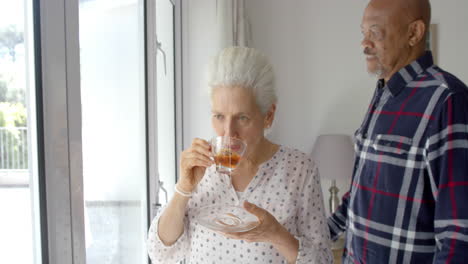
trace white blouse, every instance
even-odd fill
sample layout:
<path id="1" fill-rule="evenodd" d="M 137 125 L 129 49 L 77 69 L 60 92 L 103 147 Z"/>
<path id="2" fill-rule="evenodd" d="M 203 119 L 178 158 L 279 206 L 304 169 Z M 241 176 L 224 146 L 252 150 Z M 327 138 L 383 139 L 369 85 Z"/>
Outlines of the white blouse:
<path id="1" fill-rule="evenodd" d="M 186 212 L 184 232 L 178 240 L 171 246 L 164 246 L 158 235 L 158 221 L 164 209 L 164 207 L 153 220 L 148 235 L 148 253 L 153 263 L 176 263 L 184 258 L 190 263 L 286 263 L 285 259 L 270 243 L 248 243 L 242 240 L 229 239 L 200 225 L 194 221 L 196 209 L 209 205 L 228 204 L 242 204 L 245 199 L 268 211 L 293 235 L 299 240 L 299 251 L 296 263 L 332 263 L 328 228 L 326 223 L 319 177 L 317 168 L 310 157 L 300 151 L 281 146 L 271 159 L 260 166 L 257 173 L 243 192 L 238 196 L 235 190 L 229 182 L 228 176 L 216 173 L 214 165 L 208 168 L 187 206 Z"/>

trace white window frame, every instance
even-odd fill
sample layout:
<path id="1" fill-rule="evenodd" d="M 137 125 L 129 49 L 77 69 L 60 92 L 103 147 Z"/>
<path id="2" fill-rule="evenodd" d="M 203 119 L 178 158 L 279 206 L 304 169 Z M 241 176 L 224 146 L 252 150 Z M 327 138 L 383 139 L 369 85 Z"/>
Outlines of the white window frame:
<path id="1" fill-rule="evenodd" d="M 149 224 L 156 214 L 160 203 L 159 198 L 159 193 L 160 189 L 159 182 L 158 164 L 157 125 L 157 80 L 156 76 L 157 68 L 156 57 L 157 51 L 155 5 L 157 0 L 148 0 L 146 3 L 146 29 L 147 63 L 148 115 L 148 156 L 149 160 L 148 165 L 149 177 L 148 181 L 149 187 L 149 199 L 150 203 L 149 220 Z M 176 147 L 176 175 L 174 175 L 177 181 L 179 174 L 179 158 L 183 148 L 182 105 L 182 45 L 182 0 L 171 0 L 174 6 L 174 50 L 175 56 L 174 60 L 175 70 L 175 117 L 176 133 L 175 137 Z"/>
<path id="2" fill-rule="evenodd" d="M 150 204 L 148 214 L 148 223 L 150 223 L 157 211 L 159 187 L 158 180 L 159 180 L 157 160 L 158 162 L 158 144 L 157 140 L 158 136 L 157 129 L 157 91 L 156 87 L 157 83 L 156 73 L 157 69 L 156 56 L 157 51 L 156 40 L 156 36 L 155 1 L 146 1 L 145 5 L 146 27 L 146 61 L 147 67 L 146 72 L 147 94 L 147 135 L 148 171 L 149 176 L 147 181 L 148 187 L 148 199 Z"/>
<path id="3" fill-rule="evenodd" d="M 174 50 L 175 54 L 175 106 L 176 116 L 175 114 L 176 122 L 176 136 L 175 134 L 176 140 L 176 164 L 177 162 L 176 170 L 177 172 L 176 177 L 176 181 L 180 175 L 178 164 L 180 164 L 180 155 L 184 148 L 183 135 L 184 128 L 183 127 L 183 89 L 184 85 L 183 80 L 184 80 L 183 63 L 183 40 L 186 39 L 186 35 L 188 34 L 187 29 L 183 28 L 183 20 L 184 15 L 186 16 L 183 12 L 183 0 L 174 0 L 175 6 L 174 22 L 175 42 L 174 40 L 175 48 Z"/>
<path id="4" fill-rule="evenodd" d="M 38 166 L 41 211 L 42 251 L 42 262 L 54 264 L 86 264 L 84 213 L 81 114 L 79 26 L 79 0 L 38 0 L 34 2 L 36 29 L 36 51 L 37 83 Z M 154 212 L 150 204 L 158 204 L 157 145 L 156 65 L 155 60 L 156 49 L 155 32 L 154 6 L 156 0 L 145 0 L 146 62 L 147 115 L 148 175 L 148 219 Z M 175 14 L 175 79 L 176 89 L 175 93 L 176 125 L 176 159 L 178 163 L 183 144 L 182 139 L 182 34 L 182 0 L 174 0 Z"/>
<path id="5" fill-rule="evenodd" d="M 42 244 L 43 259 L 46 263 L 59 264 L 65 263 L 86 264 L 84 217 L 83 182 L 81 125 L 80 67 L 79 40 L 79 0 L 39 0 L 39 12 L 40 26 L 40 45 L 41 53 L 39 57 L 41 61 L 41 87 L 42 97 L 37 99 L 43 102 L 38 104 L 39 120 L 43 124 L 42 139 L 38 139 L 43 148 L 43 164 L 39 166 L 39 173 L 46 192 L 41 196 L 45 201 L 45 210 L 46 222 L 41 223 L 46 226 L 46 243 Z"/>

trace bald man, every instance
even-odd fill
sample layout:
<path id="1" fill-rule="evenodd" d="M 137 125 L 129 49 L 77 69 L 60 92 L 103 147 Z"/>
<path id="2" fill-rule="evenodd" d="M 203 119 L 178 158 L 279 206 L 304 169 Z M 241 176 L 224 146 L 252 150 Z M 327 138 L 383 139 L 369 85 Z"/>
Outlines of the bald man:
<path id="1" fill-rule="evenodd" d="M 431 52 L 425 50 L 425 39 L 430 23 L 430 3 L 426 0 L 371 0 L 364 12 L 361 27 L 363 35 L 362 45 L 369 73 L 376 76 L 379 80 L 367 113 L 360 128 L 355 133 L 356 158 L 350 190 L 345 196 L 341 207 L 328 220 L 331 235 L 334 240 L 346 229 L 345 248 L 342 263 L 468 263 L 468 94 L 466 85 L 454 76 L 433 64 Z"/>

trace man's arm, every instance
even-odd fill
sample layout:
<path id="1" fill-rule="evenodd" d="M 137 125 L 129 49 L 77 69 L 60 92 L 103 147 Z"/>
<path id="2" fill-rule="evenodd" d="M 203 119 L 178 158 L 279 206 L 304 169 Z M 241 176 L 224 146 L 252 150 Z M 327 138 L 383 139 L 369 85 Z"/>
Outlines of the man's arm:
<path id="1" fill-rule="evenodd" d="M 466 93 L 456 93 L 447 96 L 443 105 L 435 116 L 435 120 L 430 124 L 430 130 L 431 135 L 428 139 L 426 146 L 426 161 L 428 165 L 429 175 L 434 183 L 433 192 L 436 198 L 435 215 L 434 219 L 436 246 L 437 246 L 434 263 L 466 263 L 468 256 L 468 137 L 468 102 Z"/>
<path id="2" fill-rule="evenodd" d="M 350 195 L 350 191 L 343 196 L 341 205 L 337 208 L 336 212 L 327 219 L 328 226 L 330 231 L 330 236 L 333 241 L 334 241 L 338 238 L 340 234 L 346 230 L 346 221 L 348 216 L 347 213 L 349 203 Z"/>

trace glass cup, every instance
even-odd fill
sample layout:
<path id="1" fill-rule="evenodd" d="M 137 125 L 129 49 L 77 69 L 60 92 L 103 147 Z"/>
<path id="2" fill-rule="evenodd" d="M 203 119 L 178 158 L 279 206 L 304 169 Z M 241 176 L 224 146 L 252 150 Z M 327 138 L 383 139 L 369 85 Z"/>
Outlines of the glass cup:
<path id="1" fill-rule="evenodd" d="M 229 232 L 245 232 L 257 227 L 260 223 L 257 217 L 247 211 L 241 206 L 239 204 L 233 205 L 223 203 L 222 205 L 206 206 L 196 210 L 197 214 L 195 219 L 199 224 L 214 231 Z M 220 136 L 212 138 L 211 142 L 211 147 L 216 166 L 216 171 L 219 173 L 226 174 L 230 178 L 232 171 L 236 168 L 244 154 L 247 146 L 242 140 L 225 136 Z"/>
<path id="2" fill-rule="evenodd" d="M 231 172 L 233 171 L 240 161 L 247 147 L 246 143 L 239 139 L 225 136 L 218 136 L 211 139 L 212 152 L 215 161 L 216 167 L 217 172 L 230 175 Z"/>

